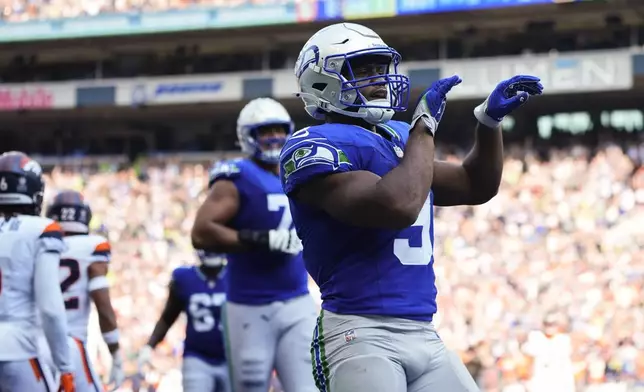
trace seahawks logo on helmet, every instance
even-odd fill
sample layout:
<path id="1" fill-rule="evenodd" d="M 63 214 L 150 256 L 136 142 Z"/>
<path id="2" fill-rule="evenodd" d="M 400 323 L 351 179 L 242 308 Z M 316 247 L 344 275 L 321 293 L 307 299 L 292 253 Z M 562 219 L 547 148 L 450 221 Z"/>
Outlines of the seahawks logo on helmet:
<path id="1" fill-rule="evenodd" d="M 347 156 L 343 151 L 329 144 L 321 142 L 308 140 L 310 141 L 302 142 L 303 146 L 294 149 L 289 158 L 283 164 L 283 170 L 285 179 L 300 169 L 316 165 L 331 165 L 335 171 L 343 165 L 351 165 Z"/>

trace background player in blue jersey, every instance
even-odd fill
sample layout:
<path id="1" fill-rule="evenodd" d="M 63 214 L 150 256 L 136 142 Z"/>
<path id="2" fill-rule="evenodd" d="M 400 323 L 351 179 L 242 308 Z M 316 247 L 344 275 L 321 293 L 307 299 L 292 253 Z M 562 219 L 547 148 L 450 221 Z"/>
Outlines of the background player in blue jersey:
<path id="1" fill-rule="evenodd" d="M 173 271 L 169 287 L 169 295 L 164 309 L 147 343 L 138 354 L 139 370 L 142 371 L 144 366 L 149 363 L 154 347 L 163 340 L 168 331 L 181 313 L 185 312 L 187 316 L 186 335 L 184 346 L 182 373 L 183 392 L 229 392 L 230 388 L 226 363 L 221 310 L 226 297 L 225 262 L 225 255 L 208 253 L 203 251 L 197 251 L 201 262 L 200 266 L 180 267 Z"/>
<path id="2" fill-rule="evenodd" d="M 312 344 L 314 374 L 319 391 L 348 392 L 405 391 L 458 392 L 479 390 L 456 354 L 446 349 L 430 322 L 437 311 L 433 253 L 433 206 L 482 204 L 495 196 L 501 180 L 503 151 L 500 124 L 504 116 L 525 103 L 530 94 L 540 94 L 542 89 L 538 77 L 518 76 L 500 83 L 484 103 L 474 110 L 477 123 L 475 146 L 462 164 L 434 161 L 434 135 L 445 109 L 447 92 L 462 80 L 457 76 L 436 81 L 421 97 L 410 124 L 390 120 L 395 112 L 407 109 L 409 80 L 397 70 L 401 55 L 385 44 L 375 32 L 361 25 L 342 23 L 321 29 L 305 45 L 294 68 L 306 110 L 313 118 L 327 122 L 295 132 L 283 148 L 281 159 L 281 177 L 298 233 L 303 242 L 307 269 L 320 287 L 323 302 Z"/>
<path id="3" fill-rule="evenodd" d="M 226 252 L 228 260 L 228 301 L 224 309 L 233 389 L 236 392 L 268 391 L 271 372 L 274 367 L 286 392 L 314 392 L 315 387 L 310 368 L 310 357 L 308 343 L 315 325 L 315 304 L 308 292 L 308 276 L 301 257 L 301 243 L 293 228 L 288 200 L 283 191 L 278 174 L 279 153 L 293 127 L 290 116 L 280 103 L 268 98 L 259 98 L 248 103 L 240 113 L 237 126 L 239 142 L 249 158 L 222 162 L 214 166 L 210 174 L 210 193 L 197 213 L 192 235 L 193 244 L 197 247 L 219 252 Z"/>

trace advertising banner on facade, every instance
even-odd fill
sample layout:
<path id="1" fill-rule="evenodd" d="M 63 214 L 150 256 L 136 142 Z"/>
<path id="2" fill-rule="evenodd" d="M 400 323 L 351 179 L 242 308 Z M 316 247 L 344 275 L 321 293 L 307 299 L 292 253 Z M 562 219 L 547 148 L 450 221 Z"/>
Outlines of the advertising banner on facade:
<path id="1" fill-rule="evenodd" d="M 114 81 L 116 88 L 116 105 L 121 106 L 130 106 L 197 103 L 225 101 L 236 101 L 242 99 L 242 76 L 228 74 L 218 75 L 209 75 L 181 76 L 152 78 L 126 79 Z"/>
<path id="2" fill-rule="evenodd" d="M 625 90 L 633 88 L 633 78 L 631 54 L 626 50 L 615 50 L 578 53 L 564 53 L 553 55 L 539 55 L 504 57 L 500 57 L 485 59 L 471 59 L 440 62 L 441 77 L 457 74 L 463 79 L 463 83 L 451 91 L 449 97 L 462 99 L 473 98 L 483 98 L 491 92 L 499 81 L 521 74 L 535 75 L 541 78 L 547 94 L 587 92 L 598 92 L 616 90 Z"/>
<path id="3" fill-rule="evenodd" d="M 61 109 L 72 108 L 75 106 L 75 91 L 73 83 L 30 83 L 28 84 L 0 84 L 0 111 L 37 110 Z"/>

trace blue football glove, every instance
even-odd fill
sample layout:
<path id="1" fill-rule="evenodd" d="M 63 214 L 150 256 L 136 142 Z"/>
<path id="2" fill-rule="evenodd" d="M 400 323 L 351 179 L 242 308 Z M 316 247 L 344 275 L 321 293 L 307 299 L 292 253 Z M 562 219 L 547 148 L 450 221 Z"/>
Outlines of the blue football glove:
<path id="1" fill-rule="evenodd" d="M 538 77 L 526 75 L 518 75 L 500 82 L 483 103 L 474 109 L 474 114 L 478 121 L 484 125 L 493 128 L 498 126 L 502 121 L 504 117 L 527 102 L 530 95 L 541 95 L 543 91 L 543 87 Z"/>
<path id="2" fill-rule="evenodd" d="M 434 82 L 421 96 L 418 101 L 417 106 L 413 115 L 410 129 L 413 129 L 418 120 L 422 120 L 431 134 L 434 135 L 436 131 L 444 113 L 446 105 L 446 95 L 453 87 L 461 83 L 462 79 L 456 75 L 447 78 L 441 79 Z"/>

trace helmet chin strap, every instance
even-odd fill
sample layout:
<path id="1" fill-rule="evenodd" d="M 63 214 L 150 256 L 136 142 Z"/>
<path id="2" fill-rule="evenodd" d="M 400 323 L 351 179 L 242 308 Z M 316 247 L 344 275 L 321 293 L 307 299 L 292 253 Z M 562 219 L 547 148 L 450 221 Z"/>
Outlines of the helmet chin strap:
<path id="1" fill-rule="evenodd" d="M 394 114 L 394 109 L 374 107 L 366 108 L 361 108 L 356 112 L 344 110 L 336 107 L 327 102 L 320 99 L 313 94 L 307 93 L 295 93 L 296 97 L 308 99 L 314 102 L 308 103 L 305 102 L 305 108 L 311 108 L 312 109 L 309 113 L 314 112 L 319 108 L 323 110 L 333 112 L 350 117 L 360 118 L 370 124 L 375 125 L 381 124 L 391 120 Z M 373 100 L 368 102 L 375 105 L 382 104 L 389 105 L 389 100 L 385 99 Z M 313 115 L 317 120 L 322 120 L 324 116 Z"/>
<path id="2" fill-rule="evenodd" d="M 287 139 L 287 137 L 275 137 L 266 139 L 260 142 L 256 139 L 252 139 L 252 142 L 248 142 L 254 146 L 254 150 L 251 155 L 256 159 L 266 164 L 273 165 L 279 163 L 279 159 L 281 150 Z M 277 148 L 269 148 L 274 144 L 278 144 L 281 146 Z M 262 149 L 268 147 L 268 149 L 264 150 Z"/>
<path id="3" fill-rule="evenodd" d="M 361 108 L 357 111 L 366 113 L 363 118 L 365 121 L 373 125 L 377 125 L 389 121 L 393 116 L 394 110 L 387 107 L 390 105 L 389 99 L 377 99 L 368 101 L 370 105 L 376 106 L 377 107 Z"/>

